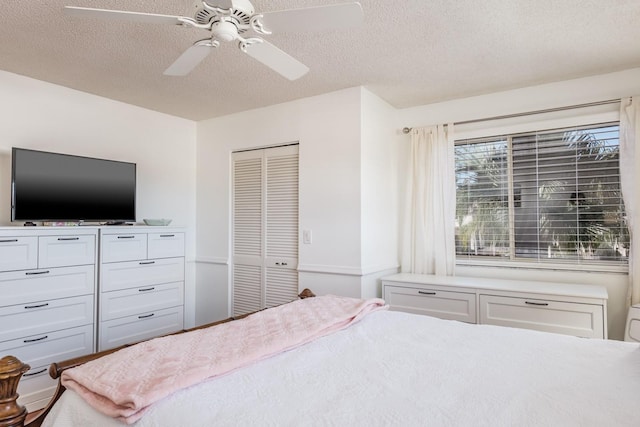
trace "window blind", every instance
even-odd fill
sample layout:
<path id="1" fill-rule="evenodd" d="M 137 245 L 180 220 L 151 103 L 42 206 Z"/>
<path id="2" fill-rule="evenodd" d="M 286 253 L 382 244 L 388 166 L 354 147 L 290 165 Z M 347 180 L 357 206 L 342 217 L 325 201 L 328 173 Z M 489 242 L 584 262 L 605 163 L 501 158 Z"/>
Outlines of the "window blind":
<path id="1" fill-rule="evenodd" d="M 603 124 L 457 141 L 455 150 L 456 166 L 456 249 L 459 257 L 499 257 L 506 260 L 526 259 L 541 262 L 604 263 L 627 264 L 629 237 L 624 221 L 624 208 L 620 191 L 619 160 L 619 123 Z"/>

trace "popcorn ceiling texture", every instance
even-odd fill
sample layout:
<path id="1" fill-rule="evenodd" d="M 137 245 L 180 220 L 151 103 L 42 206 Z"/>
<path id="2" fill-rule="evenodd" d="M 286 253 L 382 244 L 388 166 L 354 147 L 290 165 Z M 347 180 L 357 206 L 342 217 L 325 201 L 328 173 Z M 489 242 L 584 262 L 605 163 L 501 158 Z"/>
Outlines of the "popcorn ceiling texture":
<path id="1" fill-rule="evenodd" d="M 544 83 L 640 67 L 640 2 L 636 0 L 619 0 L 607 2 L 600 0 L 360 0 L 365 16 L 364 26 L 350 30 L 316 34 L 278 34 L 267 37 L 269 41 L 307 65 L 311 71 L 299 80 L 291 82 L 239 51 L 233 43 L 224 43 L 186 77 L 168 77 L 161 73 L 193 42 L 207 37 L 208 32 L 191 28 L 69 17 L 63 14 L 63 6 L 68 5 L 184 16 L 192 6 L 192 0 L 51 0 L 44 2 L 7 0 L 0 9 L 0 69 L 192 120 L 200 120 L 356 86 L 364 86 L 395 107 L 401 108 Z M 339 3 L 347 0 L 253 0 L 257 12 L 279 10 Z"/>

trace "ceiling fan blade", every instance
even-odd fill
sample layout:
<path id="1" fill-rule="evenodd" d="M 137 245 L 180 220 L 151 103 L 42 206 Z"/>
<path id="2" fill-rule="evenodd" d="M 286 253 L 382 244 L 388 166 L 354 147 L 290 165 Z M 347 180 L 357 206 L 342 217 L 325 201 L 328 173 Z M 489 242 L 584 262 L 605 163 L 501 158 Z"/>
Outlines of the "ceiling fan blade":
<path id="1" fill-rule="evenodd" d="M 99 18 L 116 19 L 120 20 L 147 23 L 165 24 L 178 25 L 182 24 L 181 17 L 176 16 L 134 12 L 114 10 L 100 9 L 69 6 L 64 6 L 65 13 L 70 16 L 77 16 L 95 18 Z"/>
<path id="2" fill-rule="evenodd" d="M 264 41 L 247 45 L 244 51 L 250 56 L 290 80 L 295 80 L 301 77 L 309 71 L 308 67 L 267 41 Z"/>
<path id="3" fill-rule="evenodd" d="M 212 46 L 206 45 L 199 45 L 197 44 L 190 47 L 184 52 L 164 71 L 163 75 L 174 76 L 183 76 L 188 74 L 209 55 L 212 49 Z"/>
<path id="4" fill-rule="evenodd" d="M 233 1 L 231 0 L 206 0 L 206 1 L 209 5 L 218 7 L 222 9 L 229 9 L 234 7 L 233 5 Z"/>
<path id="5" fill-rule="evenodd" d="M 338 30 L 357 26 L 362 24 L 363 20 L 363 13 L 361 5 L 357 2 L 306 8 L 286 10 L 263 13 L 262 22 L 266 30 L 276 33 L 285 32 L 316 32 L 332 30 Z"/>

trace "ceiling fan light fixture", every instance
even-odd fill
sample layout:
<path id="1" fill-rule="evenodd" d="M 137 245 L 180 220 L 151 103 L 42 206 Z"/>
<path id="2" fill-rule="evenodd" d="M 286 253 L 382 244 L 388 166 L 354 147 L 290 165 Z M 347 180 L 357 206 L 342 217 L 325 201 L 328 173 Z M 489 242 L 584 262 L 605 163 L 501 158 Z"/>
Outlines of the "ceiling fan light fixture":
<path id="1" fill-rule="evenodd" d="M 260 35 L 268 35 L 274 32 L 322 32 L 348 28 L 362 23 L 363 17 L 362 6 L 357 2 L 276 11 L 257 14 L 250 0 L 193 0 L 193 5 L 186 17 L 127 11 L 65 6 L 65 13 L 70 15 L 114 19 L 147 23 L 177 25 L 209 31 L 210 37 L 196 42 L 165 70 L 164 74 L 172 76 L 184 76 L 200 64 L 211 51 L 222 43 L 238 41 L 238 46 L 241 51 L 289 80 L 296 80 L 308 72 L 309 68 L 282 50 L 260 37 L 244 37 L 244 33 L 251 30 Z"/>
<path id="2" fill-rule="evenodd" d="M 213 35 L 215 39 L 223 41 L 228 42 L 238 39 L 238 29 L 234 23 L 224 20 L 220 20 L 220 21 L 213 23 L 211 30 Z"/>

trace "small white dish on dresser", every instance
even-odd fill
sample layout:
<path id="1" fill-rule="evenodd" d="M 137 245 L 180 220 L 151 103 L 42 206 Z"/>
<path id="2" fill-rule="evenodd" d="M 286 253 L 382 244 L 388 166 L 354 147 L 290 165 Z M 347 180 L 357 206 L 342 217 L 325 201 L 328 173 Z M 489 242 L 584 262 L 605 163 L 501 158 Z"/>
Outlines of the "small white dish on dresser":
<path id="1" fill-rule="evenodd" d="M 167 219 L 161 218 L 163 219 L 143 219 L 144 223 L 149 226 L 167 226 L 171 223 L 172 219 Z"/>

